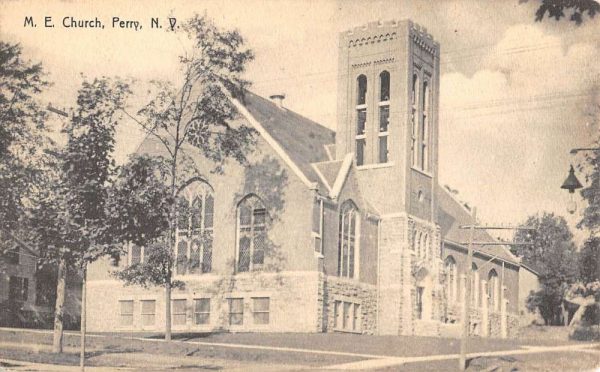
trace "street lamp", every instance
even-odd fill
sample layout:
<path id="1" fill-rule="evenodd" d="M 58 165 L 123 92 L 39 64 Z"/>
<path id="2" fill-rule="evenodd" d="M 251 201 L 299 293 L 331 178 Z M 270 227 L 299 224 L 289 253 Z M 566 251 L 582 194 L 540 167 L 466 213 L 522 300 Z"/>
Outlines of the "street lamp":
<path id="1" fill-rule="evenodd" d="M 574 167 L 571 164 L 570 168 L 569 173 L 561 188 L 568 190 L 571 195 L 570 200 L 567 205 L 567 209 L 568 213 L 573 214 L 576 210 L 577 206 L 573 195 L 575 190 L 583 187 L 575 175 Z"/>

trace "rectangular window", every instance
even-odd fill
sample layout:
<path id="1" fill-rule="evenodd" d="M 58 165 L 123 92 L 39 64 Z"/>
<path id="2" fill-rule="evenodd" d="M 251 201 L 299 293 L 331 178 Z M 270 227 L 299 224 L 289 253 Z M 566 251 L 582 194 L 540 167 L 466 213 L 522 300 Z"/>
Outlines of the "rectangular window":
<path id="1" fill-rule="evenodd" d="M 343 328 L 346 329 L 351 329 L 350 325 L 351 315 L 350 311 L 352 306 L 353 305 L 349 302 L 344 302 L 343 305 Z"/>
<path id="2" fill-rule="evenodd" d="M 357 138 L 356 143 L 356 165 L 359 166 L 364 165 L 364 159 L 366 144 L 366 139 L 364 138 Z"/>
<path id="3" fill-rule="evenodd" d="M 194 323 L 197 325 L 202 325 L 209 324 L 210 320 L 210 298 L 204 298 L 200 299 L 194 299 Z"/>
<path id="4" fill-rule="evenodd" d="M 12 301 L 24 302 L 27 301 L 28 295 L 28 289 L 29 283 L 28 278 L 17 277 L 12 275 L 9 279 L 9 299 Z"/>
<path id="5" fill-rule="evenodd" d="M 357 111 L 357 129 L 356 134 L 357 136 L 361 135 L 365 135 L 367 113 L 366 109 L 360 109 L 358 110 Z"/>
<path id="6" fill-rule="evenodd" d="M 317 199 L 313 205 L 313 225 L 312 232 L 313 230 L 314 247 L 314 252 L 322 254 L 323 252 L 322 242 L 323 240 L 323 233 L 324 213 L 324 209 L 323 200 Z"/>
<path id="7" fill-rule="evenodd" d="M 336 300 L 334 303 L 334 329 L 345 331 L 361 331 L 361 321 L 360 304 L 346 301 Z"/>
<path id="8" fill-rule="evenodd" d="M 119 301 L 120 307 L 120 325 L 123 326 L 133 326 L 134 303 L 134 301 L 132 300 L 125 300 L 123 301 Z"/>
<path id="9" fill-rule="evenodd" d="M 185 325 L 186 323 L 186 300 L 184 299 L 177 299 L 172 301 L 172 317 L 173 325 Z"/>
<path id="10" fill-rule="evenodd" d="M 338 328 L 341 324 L 341 322 L 339 318 L 340 317 L 340 313 L 341 301 L 335 301 L 334 304 L 334 329 Z"/>
<path id="11" fill-rule="evenodd" d="M 379 138 L 379 163 L 387 163 L 388 161 L 388 145 L 387 141 L 388 139 L 387 135 L 380 135 Z"/>
<path id="12" fill-rule="evenodd" d="M 156 300 L 141 300 L 141 317 L 143 326 L 151 326 L 155 325 L 156 304 Z"/>
<path id="13" fill-rule="evenodd" d="M 378 159 L 379 163 L 388 163 L 388 141 L 389 119 L 389 104 L 384 106 L 380 106 L 379 129 L 379 145 L 378 143 L 379 150 L 379 154 Z"/>
<path id="14" fill-rule="evenodd" d="M 417 319 L 422 319 L 423 317 L 423 297 L 424 287 L 417 287 L 416 296 L 416 305 L 417 309 L 416 310 Z"/>
<path id="15" fill-rule="evenodd" d="M 229 298 L 229 325 L 243 325 L 243 298 Z"/>
<path id="16" fill-rule="evenodd" d="M 254 324 L 264 325 L 265 324 L 269 324 L 270 300 L 268 297 L 264 297 L 258 298 L 252 298 L 253 304 L 253 316 Z"/>

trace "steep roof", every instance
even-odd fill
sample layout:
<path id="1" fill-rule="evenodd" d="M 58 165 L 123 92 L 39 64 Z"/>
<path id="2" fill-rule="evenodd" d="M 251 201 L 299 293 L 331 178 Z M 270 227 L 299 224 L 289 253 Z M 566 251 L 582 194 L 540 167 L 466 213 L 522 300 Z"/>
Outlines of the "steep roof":
<path id="1" fill-rule="evenodd" d="M 285 108 L 281 108 L 269 100 L 248 91 L 245 95 L 243 103 L 245 107 L 250 113 L 279 144 L 295 164 L 311 182 L 323 183 L 310 163 L 328 161 L 329 157 L 324 146 L 335 142 L 335 132 L 311 120 Z"/>
<path id="2" fill-rule="evenodd" d="M 448 191 L 439 186 L 437 187 L 438 213 L 439 222 L 441 229 L 441 234 L 443 240 L 462 245 L 469 240 L 470 234 L 469 230 L 458 228 L 462 225 L 467 225 L 472 223 L 472 217 L 463 206 L 450 195 Z M 513 263 L 518 263 L 518 259 L 510 253 L 506 246 L 498 245 L 489 245 L 487 246 L 478 246 L 475 249 L 487 255 L 494 256 Z M 497 240 L 493 238 L 484 230 L 475 230 L 474 235 L 474 240 L 478 242 L 496 242 Z"/>

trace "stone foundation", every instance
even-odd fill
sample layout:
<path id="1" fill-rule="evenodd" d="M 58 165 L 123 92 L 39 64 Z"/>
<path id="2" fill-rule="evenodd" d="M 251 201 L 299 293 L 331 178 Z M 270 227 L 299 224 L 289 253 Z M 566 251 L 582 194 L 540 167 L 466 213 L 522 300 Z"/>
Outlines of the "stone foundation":
<path id="1" fill-rule="evenodd" d="M 375 334 L 377 329 L 377 293 L 376 286 L 359 282 L 355 280 L 323 275 L 323 278 L 319 285 L 320 291 L 319 297 L 320 297 L 319 303 L 323 305 L 322 310 L 318 318 L 321 322 L 323 332 L 332 332 L 336 331 L 361 333 L 368 334 Z M 335 305 L 336 301 L 349 303 L 359 305 L 360 313 L 360 327 L 349 327 L 345 328 L 339 324 L 336 325 L 335 312 Z"/>
<path id="2" fill-rule="evenodd" d="M 172 290 L 172 300 L 185 300 L 185 323 L 180 325 L 172 324 L 173 332 L 206 332 L 217 331 L 264 332 L 320 332 L 316 328 L 318 309 L 319 272 L 286 272 L 284 273 L 246 273 L 233 276 L 219 276 L 207 274 L 180 278 L 186 283 L 185 290 Z M 121 282 L 113 280 L 88 282 L 88 330 L 92 332 L 136 331 L 164 331 L 165 316 L 164 288 L 143 289 L 135 286 L 124 287 Z M 254 318 L 253 299 L 258 297 L 269 298 L 268 324 L 258 324 Z M 194 317 L 194 303 L 195 299 L 210 299 L 210 311 L 208 324 L 196 324 Z M 229 298 L 241 298 L 243 302 L 243 325 L 229 325 Z M 150 325 L 142 325 L 141 302 L 144 300 L 155 300 L 154 322 Z M 133 301 L 133 324 L 123 325 L 119 301 Z"/>

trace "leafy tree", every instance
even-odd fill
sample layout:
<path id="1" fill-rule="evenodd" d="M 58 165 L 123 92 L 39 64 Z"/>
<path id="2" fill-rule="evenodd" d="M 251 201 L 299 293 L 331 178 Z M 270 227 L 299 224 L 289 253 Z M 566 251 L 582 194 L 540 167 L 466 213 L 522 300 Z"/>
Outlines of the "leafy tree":
<path id="1" fill-rule="evenodd" d="M 599 150 L 588 152 L 586 154 L 585 165 L 579 168 L 586 172 L 584 187 L 581 191 L 582 198 L 587 201 L 587 205 L 583 213 L 582 219 L 577 226 L 580 228 L 584 228 L 590 231 L 592 236 L 596 236 L 600 231 L 600 148 Z"/>
<path id="2" fill-rule="evenodd" d="M 161 154 L 169 170 L 168 177 L 169 196 L 171 200 L 177 200 L 178 192 L 191 179 L 199 175 L 188 151 L 198 151 L 215 164 L 214 172 L 221 172 L 225 161 L 229 158 L 241 163 L 246 163 L 246 155 L 254 143 L 254 129 L 234 122 L 237 115 L 236 105 L 243 97 L 245 89 L 249 84 L 242 76 L 248 62 L 254 58 L 252 52 L 244 47 L 244 41 L 239 32 L 219 29 L 208 17 L 196 15 L 184 24 L 183 29 L 193 43 L 193 51 L 180 57 L 181 68 L 183 75 L 181 86 L 176 89 L 172 83 L 153 81 L 154 98 L 135 115 L 125 112 L 144 129 L 148 136 L 159 143 Z M 173 280 L 173 265 L 175 261 L 176 203 L 172 203 L 168 209 L 168 227 L 163 244 L 154 244 L 147 258 L 157 265 L 153 269 L 146 264 L 131 268 L 117 275 L 127 283 L 147 285 L 163 285 L 165 290 L 165 340 L 171 340 L 171 288 L 180 284 Z"/>
<path id="3" fill-rule="evenodd" d="M 133 264 L 120 271 L 115 271 L 113 274 L 128 285 L 137 285 L 147 288 L 151 286 L 165 286 L 169 271 L 175 264 L 168 241 L 169 215 L 173 202 L 169 186 L 168 165 L 162 157 L 153 157 L 146 155 L 134 155 L 124 167 L 112 188 L 110 203 L 115 216 L 121 216 L 114 221 L 119 224 L 120 234 L 127 242 L 145 248 L 143 262 Z M 171 281 L 171 287 L 183 288 L 183 282 Z"/>
<path id="4" fill-rule="evenodd" d="M 595 0 L 540 0 L 540 5 L 535 14 L 535 21 L 542 21 L 544 17 L 553 18 L 558 21 L 562 18 L 566 17 L 565 11 L 570 10 L 570 15 L 569 19 L 579 25 L 583 22 L 583 17 L 586 13 L 591 19 L 600 11 L 600 4 Z M 521 4 L 529 0 L 520 0 Z"/>
<path id="5" fill-rule="evenodd" d="M 529 302 L 531 306 L 536 306 L 547 324 L 556 323 L 561 313 L 561 306 L 566 291 L 572 283 L 576 281 L 578 275 L 577 256 L 572 234 L 564 218 L 550 213 L 543 213 L 542 215 L 530 216 L 523 225 L 533 227 L 535 231 L 519 230 L 515 236 L 515 241 L 531 243 L 531 245 L 512 246 L 512 252 L 523 259 L 523 263 L 538 271 L 541 289 L 530 296 Z"/>
<path id="6" fill-rule="evenodd" d="M 41 63 L 33 63 L 22 59 L 22 48 L 17 44 L 11 44 L 0 41 L 0 227 L 4 234 L 11 235 L 19 225 L 18 221 L 22 217 L 25 207 L 25 201 L 28 195 L 35 190 L 36 186 L 43 183 L 40 172 L 40 165 L 45 159 L 43 149 L 49 145 L 49 141 L 45 134 L 45 125 L 46 113 L 36 97 L 50 84 L 45 79 L 45 75 Z"/>
<path id="7" fill-rule="evenodd" d="M 48 171 L 47 181 L 43 189 L 39 190 L 30 211 L 29 226 L 35 243 L 45 262 L 58 263 L 57 291 L 53 351 L 62 352 L 63 309 L 65 296 L 65 281 L 68 270 L 82 271 L 85 285 L 85 275 L 86 265 L 101 256 L 114 251 L 116 245 L 114 230 L 114 218 L 108 213 L 107 202 L 109 194 L 109 182 L 115 171 L 115 166 L 112 157 L 115 129 L 119 121 L 118 110 L 122 107 L 129 92 L 128 84 L 108 78 L 101 78 L 90 81 L 85 80 L 78 92 L 76 108 L 66 130 L 68 134 L 68 141 L 65 147 L 55 151 L 55 163 L 52 171 Z"/>
<path id="8" fill-rule="evenodd" d="M 600 281 L 600 237 L 592 237 L 585 242 L 583 248 L 580 252 L 579 257 L 579 268 L 580 280 L 584 283 L 589 283 L 597 281 Z"/>

